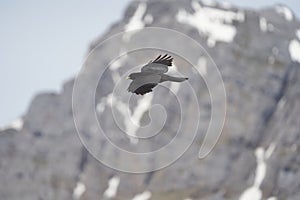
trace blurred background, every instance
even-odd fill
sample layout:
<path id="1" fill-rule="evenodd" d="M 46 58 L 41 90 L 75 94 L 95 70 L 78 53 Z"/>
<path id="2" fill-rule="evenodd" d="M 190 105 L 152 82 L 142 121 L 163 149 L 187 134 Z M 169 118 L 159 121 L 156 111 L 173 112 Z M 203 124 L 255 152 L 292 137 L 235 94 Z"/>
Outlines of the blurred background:
<path id="1" fill-rule="evenodd" d="M 186 0 L 88 1 L 0 1 L 0 55 L 1 69 L 0 162 L 0 200 L 82 199 L 151 200 L 300 200 L 300 24 L 299 20 L 300 6 L 298 1 L 238 1 Z M 187 76 L 189 80 L 180 84 L 165 82 L 156 87 L 153 92 L 143 96 L 132 95 L 126 91 L 130 81 L 124 79 L 130 72 L 139 70 L 140 66 L 162 53 L 169 53 L 174 59 L 174 65 L 168 73 Z M 206 158 L 199 159 L 199 149 L 204 144 L 214 148 Z M 113 35 L 125 31 L 124 35 L 119 35 L 103 45 L 96 46 Z M 204 49 L 198 50 L 195 41 L 201 44 Z M 217 79 L 221 73 L 223 82 Z M 226 96 L 222 93 L 224 85 Z M 216 126 L 209 123 L 218 122 Z"/>
<path id="2" fill-rule="evenodd" d="M 0 90 L 2 95 L 0 107 L 1 112 L 0 119 L 0 124 L 4 125 L 14 120 L 24 113 L 28 105 L 36 93 L 43 91 L 60 91 L 63 82 L 72 77 L 78 72 L 85 58 L 89 44 L 96 38 L 106 31 L 111 24 L 121 19 L 130 0 L 113 0 L 108 2 L 92 0 L 85 2 L 77 0 L 56 1 L 43 2 L 35 0 L 30 0 L 25 2 L 20 0 L 0 1 L 0 22 L 1 26 L 0 37 L 1 42 L 0 51 L 0 55 L 2 82 Z M 251 1 L 243 0 L 228 0 L 228 2 L 241 7 L 259 9 L 276 4 L 284 4 L 291 8 L 297 16 L 300 12 L 300 4 L 295 0 L 288 0 L 284 1 L 274 0 Z"/>

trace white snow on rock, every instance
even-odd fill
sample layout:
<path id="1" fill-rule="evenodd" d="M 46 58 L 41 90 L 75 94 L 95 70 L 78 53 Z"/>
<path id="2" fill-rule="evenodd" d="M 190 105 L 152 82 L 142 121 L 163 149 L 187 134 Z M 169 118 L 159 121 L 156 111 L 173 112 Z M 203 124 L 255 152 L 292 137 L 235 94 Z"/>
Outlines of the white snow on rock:
<path id="1" fill-rule="evenodd" d="M 202 77 L 206 75 L 207 75 L 207 62 L 206 58 L 202 56 L 202 57 L 199 58 L 197 64 L 198 71 L 199 71 Z"/>
<path id="2" fill-rule="evenodd" d="M 154 19 L 152 15 L 151 14 L 147 14 L 144 19 L 144 22 L 147 24 L 151 24 L 152 23 Z"/>
<path id="3" fill-rule="evenodd" d="M 208 37 L 208 45 L 212 48 L 216 42 L 225 42 L 229 43 L 233 41 L 237 31 L 235 26 L 232 25 L 233 21 L 243 22 L 245 17 L 243 12 L 236 12 L 224 10 L 219 9 L 210 7 L 202 7 L 197 1 L 192 1 L 192 6 L 195 11 L 193 14 L 189 13 L 185 10 L 182 9 L 177 13 L 176 18 L 178 22 L 187 24 L 192 26 L 196 28 L 200 35 L 204 35 Z"/>
<path id="4" fill-rule="evenodd" d="M 296 32 L 296 34 L 299 40 L 300 40 L 300 30 L 299 28 Z"/>
<path id="5" fill-rule="evenodd" d="M 267 150 L 261 147 L 258 147 L 255 151 L 256 160 L 257 164 L 255 175 L 255 177 L 253 185 L 245 190 L 242 194 L 239 199 L 242 200 L 261 200 L 262 198 L 262 192 L 260 188 L 261 185 L 265 177 L 267 171 L 267 167 L 266 160 L 270 158 L 276 147 L 276 145 L 275 143 L 271 143 Z M 276 200 L 276 197 L 272 197 L 270 198 L 275 198 Z"/>
<path id="6" fill-rule="evenodd" d="M 232 8 L 232 4 L 228 2 L 224 1 L 221 1 L 220 3 L 221 7 L 226 8 L 224 9 L 228 9 Z"/>
<path id="7" fill-rule="evenodd" d="M 110 66 L 109 68 L 114 71 L 115 70 L 119 69 L 127 58 L 128 58 L 128 55 L 127 55 L 125 50 L 124 49 L 120 51 L 119 56 Z"/>
<path id="8" fill-rule="evenodd" d="M 133 144 L 137 144 L 138 142 L 138 138 L 136 138 L 136 135 L 137 131 L 140 127 L 140 121 L 144 113 L 149 110 L 152 101 L 153 95 L 152 93 L 147 94 L 142 97 L 138 100 L 137 105 L 132 113 L 128 106 L 128 105 L 121 100 L 117 98 L 111 93 L 107 97 L 103 97 L 99 103 L 97 104 L 96 109 L 98 113 L 102 113 L 104 110 L 106 105 L 108 105 L 112 108 L 116 108 L 124 118 L 125 131 L 128 135 L 133 137 L 129 137 L 131 143 Z"/>
<path id="9" fill-rule="evenodd" d="M 77 184 L 73 191 L 73 199 L 75 200 L 79 200 L 83 194 L 86 190 L 86 186 L 81 182 L 77 182 Z"/>
<path id="10" fill-rule="evenodd" d="M 262 32 L 266 32 L 270 31 L 268 32 L 273 32 L 274 30 L 274 25 L 270 23 L 265 19 L 267 18 L 261 17 L 260 16 L 259 25 Z"/>
<path id="11" fill-rule="evenodd" d="M 111 92 L 107 97 L 103 97 L 99 103 L 97 104 L 96 109 L 98 113 L 102 113 L 104 110 L 106 105 L 108 105 L 112 107 L 114 106 L 124 117 L 128 114 L 126 113 L 130 111 L 127 105 L 120 100 L 118 100 Z"/>
<path id="12" fill-rule="evenodd" d="M 265 158 L 268 159 L 270 158 L 274 151 L 276 147 L 276 143 L 272 142 L 268 148 L 265 153 Z"/>
<path id="13" fill-rule="evenodd" d="M 253 186 L 244 191 L 240 198 L 240 200 L 261 200 L 262 194 L 261 190 L 258 188 Z"/>
<path id="14" fill-rule="evenodd" d="M 217 3 L 213 0 L 201 0 L 202 3 L 207 6 L 216 6 Z"/>
<path id="15" fill-rule="evenodd" d="M 287 21 L 292 21 L 293 19 L 293 15 L 292 11 L 288 8 L 284 6 L 278 5 L 275 7 L 276 12 L 283 16 L 284 16 Z"/>
<path id="16" fill-rule="evenodd" d="M 127 43 L 128 42 L 133 34 L 140 29 L 141 29 L 145 26 L 145 22 L 143 21 L 143 17 L 145 13 L 147 8 L 147 4 L 145 2 L 141 2 L 138 6 L 134 14 L 129 21 L 130 22 L 126 25 L 125 26 L 125 32 L 127 32 L 124 36 L 123 40 L 124 39 Z"/>
<path id="17" fill-rule="evenodd" d="M 22 118 L 19 118 L 15 120 L 8 124 L 1 127 L 0 126 L 0 131 L 3 131 L 9 129 L 14 129 L 18 131 L 19 131 L 23 128 L 23 124 L 24 122 Z"/>
<path id="18" fill-rule="evenodd" d="M 119 72 L 116 70 L 112 70 L 112 73 L 111 73 L 114 84 L 117 84 L 121 77 L 120 76 Z"/>
<path id="19" fill-rule="evenodd" d="M 101 114 L 105 109 L 105 108 L 108 104 L 112 110 L 113 107 L 117 109 L 123 117 L 124 119 L 125 129 L 126 133 L 128 132 L 130 128 L 129 127 L 133 126 L 131 120 L 131 113 L 129 108 L 127 104 L 126 104 L 122 101 L 118 99 L 111 93 L 105 97 L 103 97 L 97 105 L 96 108 L 97 112 Z M 129 138 L 132 144 L 133 143 L 135 144 L 139 141 L 135 138 L 131 138 L 131 137 Z M 135 133 L 134 131 L 133 135 Z"/>
<path id="20" fill-rule="evenodd" d="M 208 38 L 207 41 L 207 46 L 211 48 L 215 46 L 216 44 L 216 40 L 212 38 Z"/>
<path id="21" fill-rule="evenodd" d="M 128 111 L 130 114 L 130 111 L 127 104 L 126 104 L 122 101 L 118 99 L 112 94 L 112 93 L 108 95 L 107 100 L 107 104 L 108 104 L 112 107 L 110 108 L 114 107 L 118 109 L 117 110 L 124 116 L 125 119 L 128 114 Z"/>
<path id="22" fill-rule="evenodd" d="M 144 113 L 150 108 L 153 97 L 153 93 L 149 93 L 145 95 L 138 101 L 138 102 L 136 107 L 131 115 L 131 117 L 130 118 L 126 118 L 125 121 L 126 133 L 131 136 L 130 140 L 132 144 L 136 144 L 138 141 L 138 139 L 134 137 L 136 137 L 136 133 L 140 126 L 140 121 Z"/>
<path id="23" fill-rule="evenodd" d="M 121 50 L 119 54 L 119 57 L 111 64 L 109 68 L 111 71 L 112 78 L 115 84 L 119 81 L 121 77 L 120 76 L 119 72 L 118 71 L 119 68 L 123 66 L 124 63 L 128 57 L 129 56 L 125 53 L 125 50 Z"/>
<path id="24" fill-rule="evenodd" d="M 259 22 L 260 28 L 262 32 L 267 32 L 268 28 L 267 20 L 263 17 L 260 17 L 260 21 Z"/>
<path id="25" fill-rule="evenodd" d="M 254 186 L 259 187 L 261 184 L 265 176 L 266 172 L 266 165 L 264 156 L 265 152 L 265 150 L 261 147 L 260 147 L 256 149 L 255 153 L 257 161 L 257 162 L 256 174 L 254 182 Z"/>
<path id="26" fill-rule="evenodd" d="M 150 199 L 152 195 L 150 191 L 144 191 L 143 193 L 139 194 L 138 194 L 135 196 L 134 197 L 132 200 L 149 200 Z"/>
<path id="27" fill-rule="evenodd" d="M 117 192 L 118 187 L 120 182 L 120 178 L 117 176 L 113 176 L 108 182 L 108 187 L 105 191 L 103 195 L 106 198 L 111 199 L 115 197 Z"/>
<path id="28" fill-rule="evenodd" d="M 281 98 L 278 104 L 278 109 L 282 109 L 286 104 L 286 99 L 285 98 Z"/>
<path id="29" fill-rule="evenodd" d="M 105 109 L 106 103 L 106 98 L 102 98 L 100 102 L 96 105 L 96 110 L 98 113 L 102 113 Z"/>
<path id="30" fill-rule="evenodd" d="M 300 63 L 300 44 L 298 40 L 295 39 L 291 41 L 289 45 L 289 51 L 291 59 L 295 62 L 296 62 Z"/>

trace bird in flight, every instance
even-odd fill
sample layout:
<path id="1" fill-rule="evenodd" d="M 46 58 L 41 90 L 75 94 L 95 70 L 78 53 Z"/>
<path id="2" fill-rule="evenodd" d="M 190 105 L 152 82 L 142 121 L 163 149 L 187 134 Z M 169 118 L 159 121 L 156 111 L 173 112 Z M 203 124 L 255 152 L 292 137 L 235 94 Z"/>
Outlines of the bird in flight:
<path id="1" fill-rule="evenodd" d="M 188 78 L 180 77 L 175 77 L 164 74 L 168 71 L 168 67 L 171 67 L 172 65 L 173 58 L 167 54 L 163 55 L 165 56 L 160 55 L 154 60 L 145 65 L 141 68 L 141 72 L 136 73 L 132 73 L 126 78 L 132 80 L 128 88 L 128 91 L 136 94 L 143 95 L 147 93 L 152 92 L 152 89 L 160 83 L 163 82 L 167 81 L 178 82 L 182 82 L 186 80 L 188 80 Z"/>

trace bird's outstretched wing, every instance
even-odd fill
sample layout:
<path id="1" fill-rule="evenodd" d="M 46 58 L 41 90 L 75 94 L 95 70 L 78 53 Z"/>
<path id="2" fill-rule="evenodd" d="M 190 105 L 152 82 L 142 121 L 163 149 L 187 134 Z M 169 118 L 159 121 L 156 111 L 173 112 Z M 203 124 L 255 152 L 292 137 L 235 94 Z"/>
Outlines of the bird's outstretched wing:
<path id="1" fill-rule="evenodd" d="M 137 78 L 133 80 L 130 84 L 128 88 L 128 91 L 134 93 L 143 95 L 152 91 L 153 88 L 160 82 L 161 76 L 157 74 L 141 73 L 140 77 Z"/>
<path id="2" fill-rule="evenodd" d="M 134 91 L 133 93 L 143 95 L 147 93 L 152 92 L 152 89 L 158 84 L 152 84 L 151 83 L 143 85 Z"/>
<path id="3" fill-rule="evenodd" d="M 142 67 L 141 71 L 144 72 L 148 72 L 158 74 L 166 73 L 168 71 L 168 67 L 173 65 L 172 64 L 173 58 L 167 54 L 163 55 L 165 56 L 160 55 L 153 61 L 151 61 L 143 67 Z"/>
<path id="4" fill-rule="evenodd" d="M 153 62 L 153 63 L 157 63 L 169 66 L 173 66 L 172 65 L 173 58 L 167 54 L 166 54 L 163 56 L 159 55 Z"/>

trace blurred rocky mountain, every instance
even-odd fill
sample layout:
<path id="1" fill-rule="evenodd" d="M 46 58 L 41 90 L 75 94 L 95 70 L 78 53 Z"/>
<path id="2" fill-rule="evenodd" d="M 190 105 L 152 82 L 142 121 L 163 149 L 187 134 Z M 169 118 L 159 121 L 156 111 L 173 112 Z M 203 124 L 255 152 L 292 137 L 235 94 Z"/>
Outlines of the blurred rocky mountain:
<path id="1" fill-rule="evenodd" d="M 41 93 L 34 98 L 25 115 L 18 121 L 10 126 L 1 129 L 0 142 L 0 199 L 6 200 L 23 199 L 33 200 L 54 199 L 130 199 L 139 200 L 143 199 L 164 200 L 204 199 L 209 200 L 240 199 L 297 200 L 300 196 L 300 23 L 289 8 L 279 5 L 257 11 L 238 8 L 226 3 L 190 0 L 162 1 L 151 0 L 147 1 L 133 1 L 126 10 L 123 19 L 113 24 L 107 32 L 98 38 L 91 44 L 88 57 L 82 69 L 76 93 L 80 94 L 72 109 L 72 97 L 75 78 L 65 83 L 60 93 Z M 149 61 L 165 50 L 152 48 L 138 49 L 144 46 L 148 47 L 152 44 L 171 46 L 175 52 L 166 52 L 174 57 L 176 68 L 172 73 L 180 73 L 189 77 L 189 82 L 181 84 L 164 83 L 162 87 L 155 88 L 154 92 L 143 96 L 132 96 L 125 90 L 130 82 L 124 80 L 130 71 L 136 71 L 140 65 Z M 226 89 L 227 111 L 222 136 L 213 150 L 205 159 L 198 159 L 199 149 L 210 121 L 212 109 L 210 95 L 205 78 L 215 82 L 215 76 L 211 73 L 214 63 L 218 66 Z M 184 140 L 194 138 L 192 129 L 196 129 L 196 136 L 188 150 L 173 164 L 157 171 L 137 174 L 119 172 L 99 163 L 86 149 L 81 142 L 80 138 L 99 156 L 111 163 L 127 169 L 144 166 L 151 168 L 171 157 L 176 150 L 181 151 Z M 109 139 L 120 148 L 141 153 L 158 150 L 166 145 L 175 137 L 179 137 L 181 142 L 175 142 L 175 146 L 165 152 L 165 157 L 154 157 L 139 161 L 115 151 L 104 136 L 98 133 L 98 125 L 94 120 L 95 116 Z M 162 27 L 185 34 L 203 46 L 206 51 L 198 52 L 192 51 L 188 45 L 155 32 L 136 30 L 145 27 Z M 128 112 L 139 123 L 144 126 L 150 123 L 159 124 L 166 120 L 158 135 L 153 136 L 148 140 L 136 140 L 125 135 L 120 129 L 131 131 L 132 134 L 146 136 L 156 131 L 155 126 L 137 129 L 130 125 L 127 116 Z M 113 35 L 125 31 L 130 31 L 106 44 L 100 45 Z M 166 119 L 160 109 L 148 107 L 160 103 L 165 109 L 167 114 Z M 190 60 L 197 65 L 192 66 L 179 52 L 185 52 Z M 119 88 L 115 97 L 113 91 L 116 84 Z M 216 103 L 223 100 L 221 96 L 215 99 Z M 180 127 L 183 134 L 177 136 L 177 132 Z M 95 110 L 96 115 L 92 116 L 89 110 Z M 94 102 L 90 104 L 90 96 L 94 97 Z M 75 127 L 74 114 L 78 114 Z M 176 95 L 182 99 L 179 105 Z M 195 122 L 199 117 L 199 127 Z M 121 123 L 117 127 L 114 120 Z M 129 104 L 124 100 L 130 97 Z M 77 131 L 82 134 L 79 139 Z M 101 69 L 104 73 L 99 77 Z M 173 88 L 170 93 L 167 88 Z M 111 104 L 115 110 L 112 113 Z M 194 106 L 199 104 L 199 110 Z M 195 95 L 198 102 L 194 102 Z"/>

